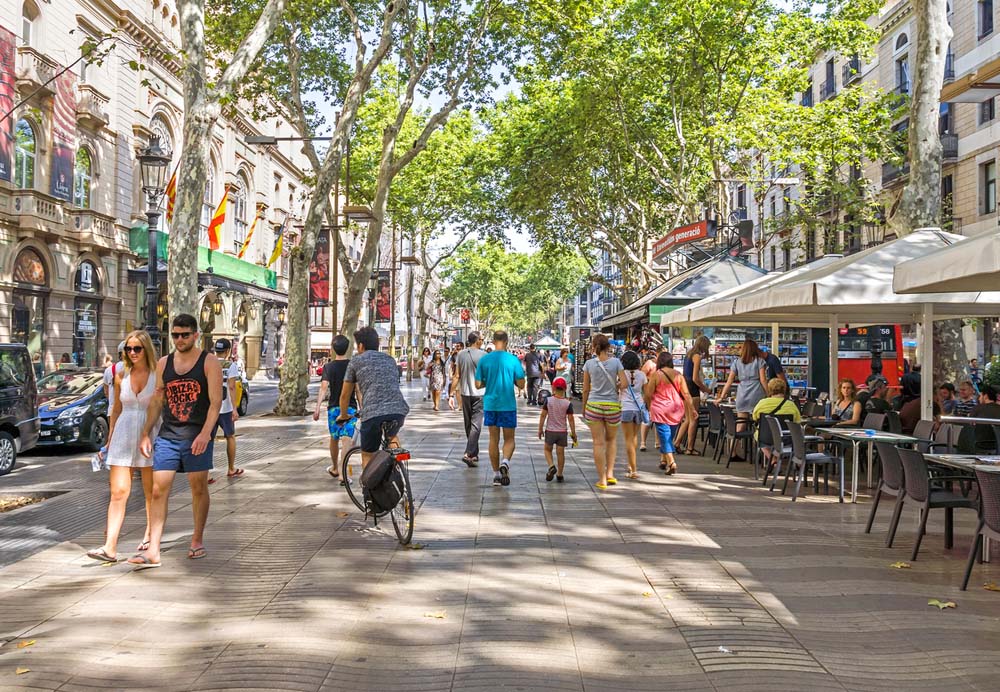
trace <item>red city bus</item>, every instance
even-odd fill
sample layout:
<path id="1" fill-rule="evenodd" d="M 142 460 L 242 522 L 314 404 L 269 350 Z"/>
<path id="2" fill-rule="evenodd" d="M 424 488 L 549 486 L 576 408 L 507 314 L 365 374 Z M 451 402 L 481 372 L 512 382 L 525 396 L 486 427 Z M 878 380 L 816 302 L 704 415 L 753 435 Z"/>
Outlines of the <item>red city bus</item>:
<path id="1" fill-rule="evenodd" d="M 897 386 L 904 371 L 901 329 L 899 325 L 880 325 L 876 326 L 853 328 L 840 328 L 837 349 L 839 379 L 849 378 L 859 385 L 863 384 L 872 373 L 872 354 L 873 346 L 881 350 L 882 374 L 888 381 L 891 386 Z"/>

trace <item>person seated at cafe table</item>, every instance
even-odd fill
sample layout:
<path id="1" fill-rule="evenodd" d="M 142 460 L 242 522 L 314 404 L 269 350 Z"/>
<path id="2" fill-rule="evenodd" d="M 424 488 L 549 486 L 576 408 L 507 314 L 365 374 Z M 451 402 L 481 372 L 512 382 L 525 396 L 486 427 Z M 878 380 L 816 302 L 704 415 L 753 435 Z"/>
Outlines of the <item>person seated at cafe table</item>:
<path id="1" fill-rule="evenodd" d="M 856 427 L 860 425 L 862 414 L 862 405 L 857 396 L 857 388 L 855 382 L 849 378 L 845 378 L 839 381 L 838 391 L 839 395 L 831 410 L 831 418 L 838 421 L 834 426 L 841 427 Z"/>
<path id="2" fill-rule="evenodd" d="M 992 425 L 986 424 L 978 424 L 974 426 L 963 426 L 957 446 L 960 452 L 971 454 L 993 454 L 997 452 L 997 442 Z M 980 403 L 972 410 L 971 417 L 975 418 L 996 419 L 1000 422 L 1000 404 L 998 400 L 1000 390 L 991 385 L 982 384 L 978 399 Z"/>
<path id="3" fill-rule="evenodd" d="M 972 382 L 968 380 L 963 380 L 958 387 L 958 397 L 955 402 L 953 412 L 954 415 L 967 417 L 972 415 L 972 411 L 979 404 Z"/>
<path id="4" fill-rule="evenodd" d="M 866 381 L 866 391 L 858 392 L 857 397 L 858 401 L 862 403 L 862 409 L 864 413 L 875 413 L 884 414 L 891 410 L 891 406 L 888 400 L 889 388 L 889 384 L 885 377 L 881 375 L 870 375 Z"/>
<path id="5" fill-rule="evenodd" d="M 798 405 L 789 397 L 787 382 L 779 377 L 774 377 L 767 382 L 768 397 L 760 400 L 755 406 L 751 414 L 754 421 L 758 424 L 754 438 L 758 439 L 761 428 L 761 416 L 775 416 L 780 419 L 791 420 L 800 424 L 802 420 Z M 770 463 L 770 449 L 764 446 L 763 451 L 766 465 Z"/>
<path id="6" fill-rule="evenodd" d="M 921 420 L 920 379 L 910 379 L 902 378 L 901 382 L 902 388 L 901 396 L 903 403 L 899 411 L 902 433 L 909 435 L 914 431 L 917 422 Z M 933 404 L 932 412 L 936 430 L 942 410 L 936 401 Z"/>
<path id="7" fill-rule="evenodd" d="M 941 409 L 944 415 L 953 415 L 956 402 L 956 387 L 950 382 L 945 382 L 938 387 L 937 392 L 937 402 Z"/>

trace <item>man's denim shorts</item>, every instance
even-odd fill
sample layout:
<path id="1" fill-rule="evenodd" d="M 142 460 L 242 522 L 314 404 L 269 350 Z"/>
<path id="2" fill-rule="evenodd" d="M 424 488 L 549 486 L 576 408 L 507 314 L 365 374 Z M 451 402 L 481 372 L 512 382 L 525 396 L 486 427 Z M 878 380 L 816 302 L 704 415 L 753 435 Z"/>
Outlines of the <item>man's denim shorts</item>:
<path id="1" fill-rule="evenodd" d="M 193 455 L 190 450 L 194 440 L 176 440 L 159 437 L 154 441 L 153 458 L 153 471 L 199 472 L 212 470 L 213 466 L 214 441 L 210 442 L 204 452 L 199 455 Z"/>

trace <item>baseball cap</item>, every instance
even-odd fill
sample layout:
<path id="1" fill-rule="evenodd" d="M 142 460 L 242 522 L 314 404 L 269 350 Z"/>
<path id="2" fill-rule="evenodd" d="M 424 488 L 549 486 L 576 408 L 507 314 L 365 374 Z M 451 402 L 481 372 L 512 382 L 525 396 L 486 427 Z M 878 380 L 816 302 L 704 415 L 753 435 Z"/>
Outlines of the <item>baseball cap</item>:
<path id="1" fill-rule="evenodd" d="M 885 386 L 889 384 L 887 379 L 880 375 L 871 375 L 866 381 L 866 383 L 871 390 L 880 386 Z"/>
<path id="2" fill-rule="evenodd" d="M 557 377 L 553 379 L 552 384 L 553 388 L 563 389 L 567 389 L 567 381 L 562 377 Z"/>
<path id="3" fill-rule="evenodd" d="M 230 340 L 225 338 L 221 338 L 216 340 L 214 344 L 214 349 L 216 353 L 225 352 L 231 350 L 232 344 Z"/>

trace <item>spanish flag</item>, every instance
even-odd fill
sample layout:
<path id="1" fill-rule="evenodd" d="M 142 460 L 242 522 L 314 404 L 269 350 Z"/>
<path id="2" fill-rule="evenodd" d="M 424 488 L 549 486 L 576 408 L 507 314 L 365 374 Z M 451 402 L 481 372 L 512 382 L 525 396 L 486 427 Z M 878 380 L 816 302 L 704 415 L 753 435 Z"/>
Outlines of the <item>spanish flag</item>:
<path id="1" fill-rule="evenodd" d="M 277 233 L 278 237 L 272 254 L 268 260 L 266 266 L 269 267 L 274 264 L 281 255 L 283 246 L 283 236 L 288 220 L 288 216 L 286 216 L 285 220 L 279 228 Z"/>
<path id="2" fill-rule="evenodd" d="M 259 212 L 255 217 L 240 249 L 238 253 L 238 259 L 243 259 L 244 256 L 248 248 L 254 233 L 257 223 L 260 218 Z"/>
<path id="3" fill-rule="evenodd" d="M 221 246 L 221 237 L 226 214 L 226 209 L 228 197 L 228 186 L 224 191 L 223 197 L 212 217 L 208 227 L 208 233 L 209 249 L 213 251 L 219 250 Z"/>
<path id="4" fill-rule="evenodd" d="M 177 171 L 179 167 L 179 163 L 169 180 L 165 190 L 167 201 L 166 216 L 167 224 L 172 223 L 176 199 Z"/>

